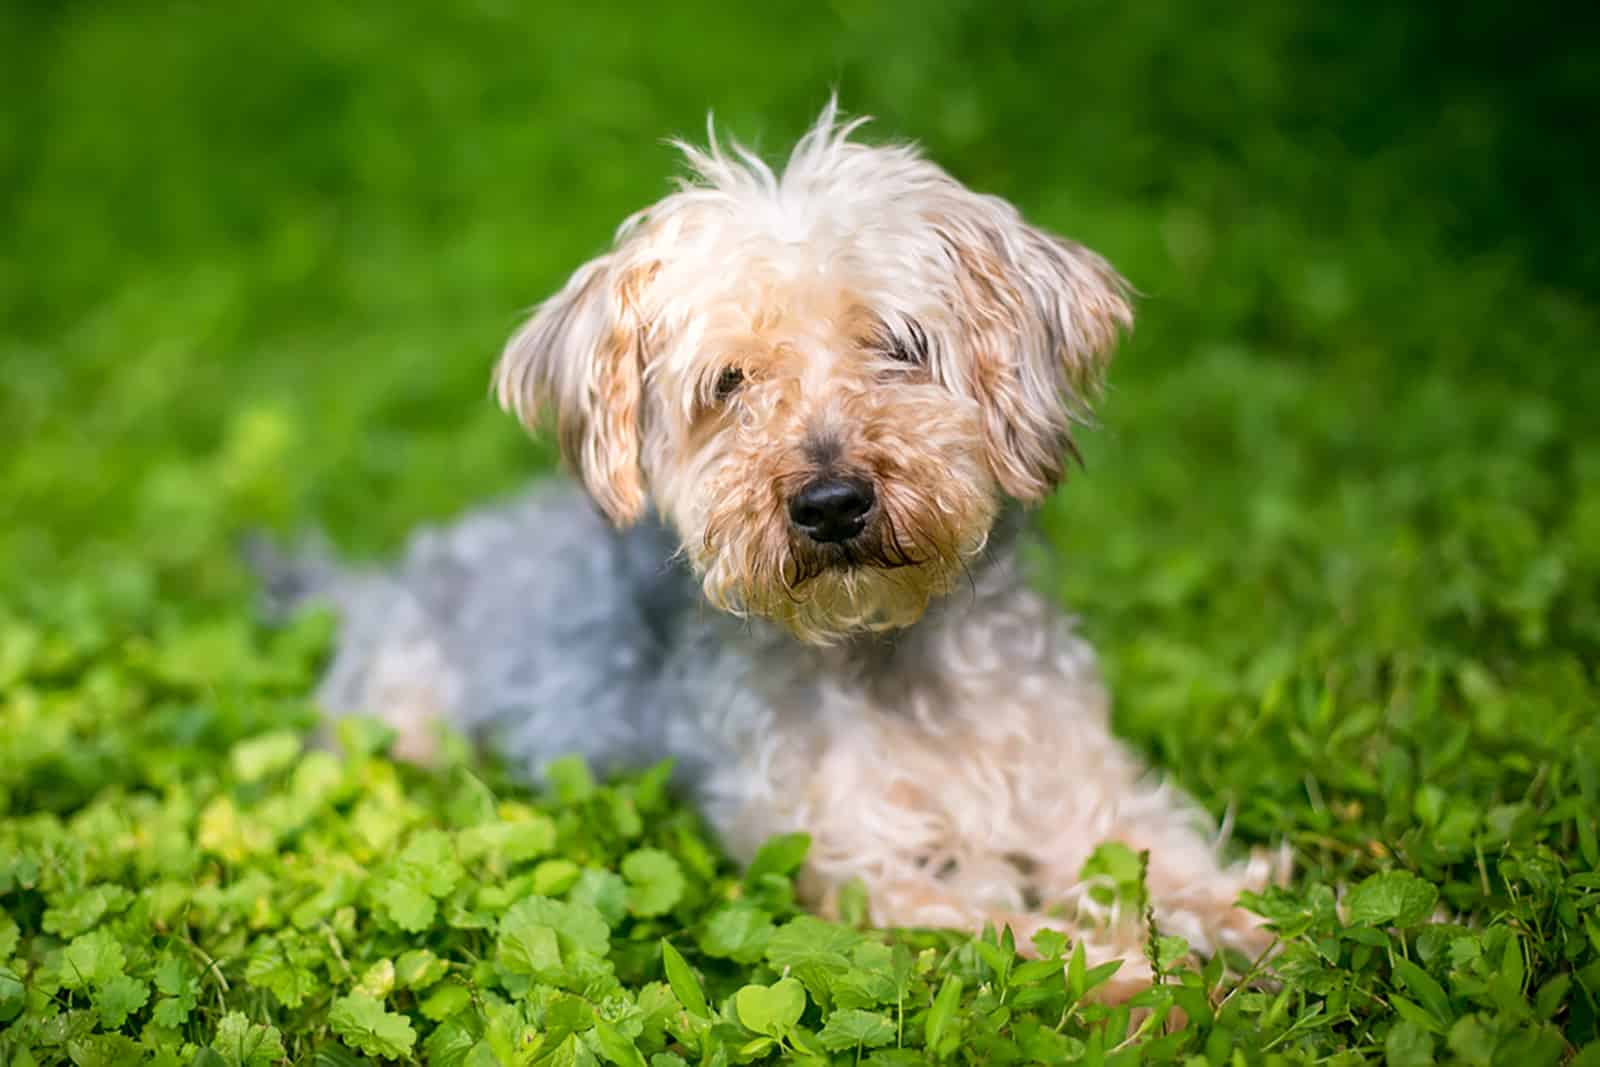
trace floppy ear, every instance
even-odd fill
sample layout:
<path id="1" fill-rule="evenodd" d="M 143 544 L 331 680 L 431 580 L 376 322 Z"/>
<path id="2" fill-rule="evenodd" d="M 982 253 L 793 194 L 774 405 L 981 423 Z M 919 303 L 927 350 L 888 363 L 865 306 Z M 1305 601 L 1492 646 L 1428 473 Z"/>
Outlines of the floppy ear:
<path id="1" fill-rule="evenodd" d="M 561 454 L 583 482 L 592 498 L 617 526 L 626 526 L 640 518 L 646 502 L 640 455 L 643 359 L 650 326 L 641 307 L 643 289 L 655 272 L 652 265 L 619 267 L 615 253 L 596 259 L 579 270 L 557 294 L 546 301 L 507 344 L 493 376 L 500 406 L 512 412 L 532 431 L 544 410 L 554 409 Z"/>
<path id="2" fill-rule="evenodd" d="M 1120 330 L 1133 324 L 1129 286 L 1106 260 L 1081 245 L 1057 238 L 1026 224 L 1013 207 L 995 197 L 971 195 L 970 201 L 934 221 L 957 270 L 957 299 L 972 358 L 971 387 L 983 410 L 984 438 L 989 464 L 1002 488 L 1014 499 L 1032 503 L 1045 497 L 1062 479 L 1067 455 L 1075 452 L 1070 433 L 1072 422 L 1087 413 Z"/>

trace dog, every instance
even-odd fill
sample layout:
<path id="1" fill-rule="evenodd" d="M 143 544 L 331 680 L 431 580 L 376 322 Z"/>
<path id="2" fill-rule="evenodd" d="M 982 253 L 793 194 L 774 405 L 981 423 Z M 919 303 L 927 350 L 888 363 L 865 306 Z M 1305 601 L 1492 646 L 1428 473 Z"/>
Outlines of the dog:
<path id="1" fill-rule="evenodd" d="M 584 266 L 509 340 L 492 378 L 499 402 L 531 429 L 551 413 L 564 459 L 582 484 L 544 483 L 523 497 L 416 535 L 396 568 L 365 571 L 309 559 L 276 576 L 297 601 L 330 602 L 342 619 L 339 643 L 317 698 L 330 713 L 368 712 L 395 727 L 399 755 L 425 760 L 440 722 L 482 741 L 535 778 L 550 759 L 576 752 L 603 774 L 673 759 L 676 779 L 739 861 L 776 833 L 804 830 L 812 840 L 799 888 L 826 915 L 852 878 L 864 883 L 874 924 L 905 927 L 1011 927 L 1021 945 L 1042 928 L 1060 929 L 1085 946 L 1089 962 L 1125 960 L 1116 988 L 1129 993 L 1149 981 L 1146 916 L 1097 894 L 1084 862 L 1106 840 L 1148 853 L 1145 885 L 1155 925 L 1203 954 L 1264 951 L 1272 936 L 1235 901 L 1282 875 L 1286 858 L 1262 852 L 1229 864 L 1202 809 L 1147 770 L 1113 735 L 1093 652 L 1069 619 L 1030 587 L 1018 561 L 1024 513 L 1061 483 L 1115 342 L 1133 322 L 1129 284 L 1097 253 L 1034 228 L 1005 200 L 970 191 L 908 144 L 864 144 L 831 101 L 779 170 L 739 145 L 678 146 L 691 172 L 669 196 L 623 222 L 609 251 Z"/>

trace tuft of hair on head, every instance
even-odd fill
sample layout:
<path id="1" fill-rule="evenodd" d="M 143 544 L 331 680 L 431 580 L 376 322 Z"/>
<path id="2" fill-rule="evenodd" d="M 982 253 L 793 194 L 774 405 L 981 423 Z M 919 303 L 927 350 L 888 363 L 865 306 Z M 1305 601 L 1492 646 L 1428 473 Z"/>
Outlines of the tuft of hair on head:
<path id="1" fill-rule="evenodd" d="M 782 197 L 786 177 L 809 169 L 817 169 L 848 145 L 853 134 L 872 119 L 866 115 L 843 119 L 836 94 L 831 94 L 817 118 L 794 145 L 783 168 L 777 171 L 749 147 L 732 137 L 724 145 L 716 130 L 714 113 L 707 113 L 705 148 L 677 137 L 667 142 L 681 154 L 689 168 L 691 177 L 680 180 L 680 188 L 687 190 L 708 187 L 730 193 L 746 192 L 764 194 L 775 199 Z"/>

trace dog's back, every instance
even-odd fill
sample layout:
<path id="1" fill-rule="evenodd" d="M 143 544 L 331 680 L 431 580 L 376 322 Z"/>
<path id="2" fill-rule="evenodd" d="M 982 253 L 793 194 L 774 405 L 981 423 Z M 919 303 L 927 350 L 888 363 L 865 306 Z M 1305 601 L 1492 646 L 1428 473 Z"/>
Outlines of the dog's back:
<path id="1" fill-rule="evenodd" d="M 696 595 L 687 573 L 672 560 L 675 544 L 666 532 L 647 522 L 619 535 L 576 488 L 552 482 L 507 503 L 416 534 L 393 569 L 342 568 L 326 551 L 287 557 L 265 550 L 253 554 L 269 596 L 280 611 L 320 602 L 339 615 L 337 650 L 317 696 L 329 714 L 369 713 L 399 730 L 398 754 L 424 760 L 430 755 L 435 720 L 445 720 L 522 766 L 535 770 L 550 757 L 571 753 L 584 755 L 600 772 L 649 762 L 662 756 L 658 680 L 671 636 Z"/>

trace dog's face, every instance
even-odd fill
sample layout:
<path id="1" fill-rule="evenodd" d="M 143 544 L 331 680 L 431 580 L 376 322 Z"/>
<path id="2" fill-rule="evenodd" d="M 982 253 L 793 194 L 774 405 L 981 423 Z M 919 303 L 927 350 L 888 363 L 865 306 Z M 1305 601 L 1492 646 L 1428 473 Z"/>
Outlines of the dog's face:
<path id="1" fill-rule="evenodd" d="M 854 632 L 910 625 L 981 550 L 1004 498 L 1036 502 L 1060 481 L 1072 422 L 1086 407 L 1119 329 L 1132 321 L 1125 283 L 1100 256 L 1027 226 L 1008 203 L 967 190 L 906 146 L 874 147 L 852 142 L 830 106 L 778 175 L 748 153 L 684 148 L 697 179 L 622 225 L 613 251 L 582 268 L 510 342 L 495 375 L 499 398 L 531 427 L 542 409 L 555 410 L 563 453 L 600 507 L 620 526 L 638 519 L 650 500 L 675 527 L 712 603 L 723 610 L 771 617 L 803 640 L 823 643 Z"/>

